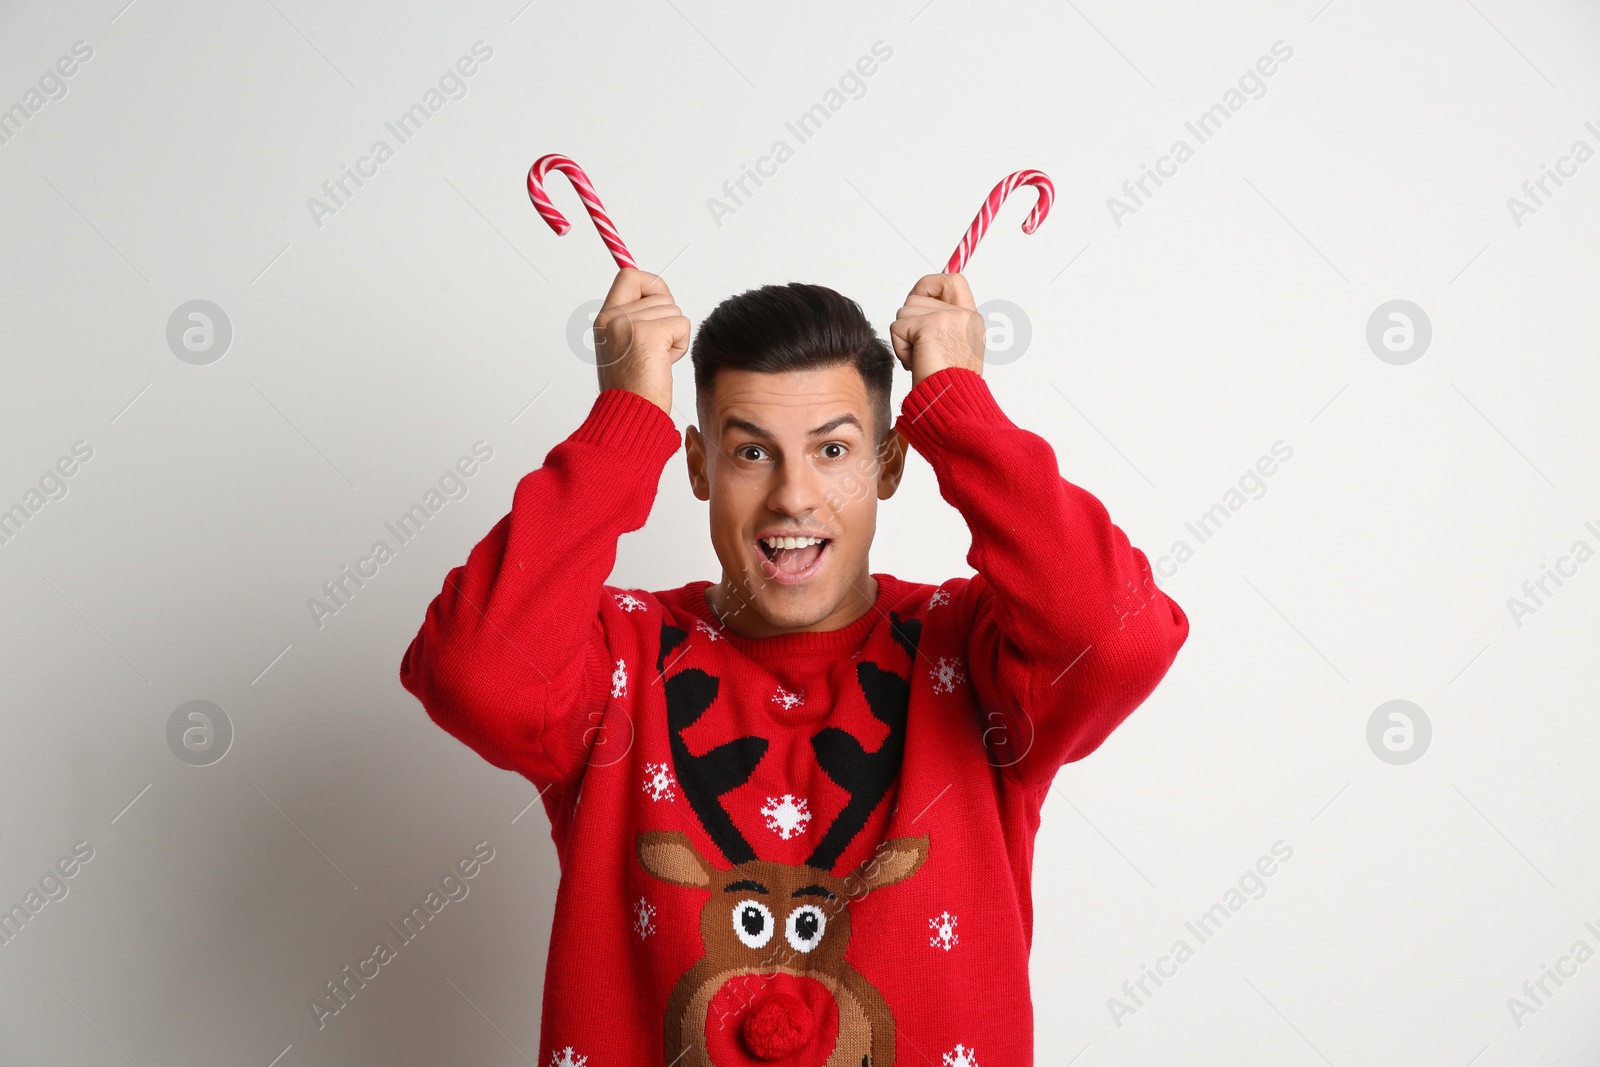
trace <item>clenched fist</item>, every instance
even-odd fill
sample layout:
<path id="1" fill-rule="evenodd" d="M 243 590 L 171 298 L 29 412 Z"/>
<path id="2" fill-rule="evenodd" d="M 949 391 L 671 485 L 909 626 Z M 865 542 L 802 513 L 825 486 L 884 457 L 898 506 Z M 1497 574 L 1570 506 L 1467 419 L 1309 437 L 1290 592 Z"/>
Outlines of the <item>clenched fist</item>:
<path id="1" fill-rule="evenodd" d="M 666 283 L 657 275 L 626 267 L 618 272 L 595 320 L 592 331 L 600 389 L 617 388 L 637 393 L 671 415 L 672 385 L 672 365 L 688 351 L 690 322 L 674 302 Z"/>
<path id="2" fill-rule="evenodd" d="M 978 311 L 965 278 L 959 274 L 930 274 L 919 280 L 898 312 L 889 332 L 895 355 L 913 374 L 913 387 L 934 372 L 949 367 L 964 367 L 982 375 L 986 333 L 985 321 Z"/>

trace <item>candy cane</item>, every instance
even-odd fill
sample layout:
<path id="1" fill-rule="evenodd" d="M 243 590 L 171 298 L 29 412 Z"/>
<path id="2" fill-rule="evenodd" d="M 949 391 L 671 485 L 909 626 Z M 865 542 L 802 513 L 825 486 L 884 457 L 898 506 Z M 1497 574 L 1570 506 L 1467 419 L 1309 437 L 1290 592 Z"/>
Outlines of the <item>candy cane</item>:
<path id="1" fill-rule="evenodd" d="M 1034 185 L 1038 190 L 1040 198 L 1022 224 L 1023 233 L 1032 234 L 1048 215 L 1054 196 L 1053 184 L 1043 172 L 1029 169 L 1015 172 L 1000 181 L 989 194 L 983 206 L 949 260 L 944 273 L 960 273 L 1006 198 L 1021 185 Z"/>
<path id="2" fill-rule="evenodd" d="M 582 169 L 571 158 L 558 154 L 547 154 L 534 161 L 527 178 L 527 189 L 533 205 L 558 236 L 566 234 L 572 226 L 550 200 L 543 187 L 543 179 L 550 169 L 558 170 L 568 176 L 619 268 L 636 268 L 634 260 L 607 214 L 592 184 Z"/>

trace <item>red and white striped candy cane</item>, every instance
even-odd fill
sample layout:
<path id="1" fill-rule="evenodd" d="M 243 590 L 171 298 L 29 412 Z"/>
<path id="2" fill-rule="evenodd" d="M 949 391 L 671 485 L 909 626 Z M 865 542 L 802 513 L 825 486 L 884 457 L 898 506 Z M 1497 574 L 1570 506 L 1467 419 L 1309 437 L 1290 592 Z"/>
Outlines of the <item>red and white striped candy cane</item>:
<path id="1" fill-rule="evenodd" d="M 1054 197 L 1054 188 L 1049 178 L 1041 171 L 1028 169 L 1014 172 L 999 182 L 989 194 L 983 206 L 949 260 L 944 273 L 960 273 L 1006 198 L 1020 185 L 1032 185 L 1038 189 L 1039 199 L 1022 224 L 1022 231 L 1027 234 L 1033 233 L 1049 213 Z"/>
<path id="2" fill-rule="evenodd" d="M 553 168 L 567 175 L 619 268 L 636 268 L 635 262 L 605 210 L 592 184 L 582 169 L 569 157 L 553 153 L 542 156 L 533 163 L 527 178 L 527 189 L 533 205 L 558 236 L 566 234 L 572 227 L 545 192 L 542 184 L 546 174 Z"/>

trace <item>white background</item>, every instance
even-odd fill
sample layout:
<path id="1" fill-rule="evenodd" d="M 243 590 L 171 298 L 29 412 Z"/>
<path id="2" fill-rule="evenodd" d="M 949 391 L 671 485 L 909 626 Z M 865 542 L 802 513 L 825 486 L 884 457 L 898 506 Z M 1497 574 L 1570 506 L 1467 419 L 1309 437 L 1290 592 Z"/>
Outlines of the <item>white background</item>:
<path id="1" fill-rule="evenodd" d="M 0 906 L 15 903 L 80 839 L 95 855 L 0 953 L 0 1063 L 519 1065 L 536 1042 L 557 862 L 532 785 L 489 766 L 434 725 L 397 682 L 398 660 L 447 572 L 509 507 L 513 487 L 589 410 L 595 374 L 564 340 L 573 309 L 603 294 L 615 270 L 562 178 L 550 186 L 575 231 L 558 240 L 529 206 L 522 179 L 537 155 L 565 151 L 585 166 L 642 266 L 662 271 L 693 320 L 729 294 L 767 282 L 821 281 L 861 301 L 881 330 L 918 276 L 941 268 L 991 184 L 1021 166 L 1051 174 L 1059 200 L 1036 235 L 1017 232 L 1033 193 L 1009 203 L 966 272 L 980 300 L 1009 299 L 1030 317 L 1032 346 L 985 374 L 1006 412 L 1054 444 L 1065 476 L 1093 492 L 1153 562 L 1187 539 L 1196 553 L 1160 583 L 1188 611 L 1193 632 L 1161 688 L 1098 752 L 1058 775 L 1037 841 L 1033 973 L 1040 1064 L 1600 1064 L 1600 959 L 1516 1020 L 1506 1002 L 1581 939 L 1600 952 L 1596 692 L 1600 562 L 1589 561 L 1518 625 L 1506 602 L 1600 524 L 1595 314 L 1600 161 L 1590 161 L 1518 226 L 1505 202 L 1600 124 L 1600 16 L 1591 4 L 1494 0 L 1189 4 L 894 2 L 781 6 L 662 0 L 607 7 L 547 0 L 431 5 L 116 1 L 0 8 L 0 108 L 16 103 L 80 39 L 95 53 L 0 151 L 5 236 L 0 253 L 0 507 L 17 503 L 79 439 L 95 454 L 0 552 Z M 967 532 L 920 459 L 883 511 L 872 568 L 927 582 L 966 573 Z M 661 590 L 719 573 L 679 455 L 670 462 L 648 527 L 623 539 L 613 583 Z M 307 1003 L 480 839 L 497 850 L 470 888 L 320 1032 Z M 320 629 L 306 604 L 480 439 L 496 451 L 469 486 Z M 320 226 L 306 205 L 448 69 L 480 39 L 494 56 Z M 1108 204 L 1278 42 L 1294 49 L 1254 98 L 1119 227 Z M 707 205 L 880 39 L 894 54 L 735 214 L 716 220 Z M 1133 1015 L 1107 1005 L 1280 840 L 1294 857 Z M 194 768 L 168 749 L 167 719 L 192 698 L 219 704 L 236 731 L 224 760 Z M 224 308 L 234 336 L 221 360 L 192 366 L 167 347 L 168 316 L 197 297 Z M 1391 766 L 1367 747 L 1367 719 L 1392 698 L 1424 708 L 1434 737 L 1420 761 Z M 1393 366 L 1367 346 L 1367 318 L 1393 298 L 1424 308 L 1434 337 L 1420 360 Z M 1281 439 L 1294 453 L 1205 545 L 1185 530 Z M 681 429 L 693 387 L 686 359 L 676 368 Z"/>

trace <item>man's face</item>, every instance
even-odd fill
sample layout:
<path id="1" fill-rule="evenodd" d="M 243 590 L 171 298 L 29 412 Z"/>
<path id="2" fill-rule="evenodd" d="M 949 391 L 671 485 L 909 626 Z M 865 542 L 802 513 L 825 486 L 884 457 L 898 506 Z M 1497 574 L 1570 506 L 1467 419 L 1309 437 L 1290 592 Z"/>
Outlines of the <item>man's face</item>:
<path id="1" fill-rule="evenodd" d="M 875 531 L 877 501 L 893 495 L 903 469 L 904 442 L 891 430 L 880 453 L 875 444 L 876 421 L 863 378 L 851 364 L 769 374 L 726 368 L 718 371 L 706 403 L 705 426 L 688 428 L 687 449 L 691 483 L 697 497 L 710 502 L 710 534 L 723 571 L 720 609 L 731 628 L 748 636 L 838 628 L 871 604 L 868 553 Z M 822 538 L 822 544 L 791 548 L 773 547 L 775 537 Z"/>

